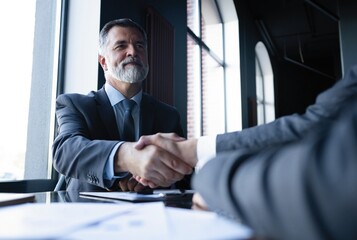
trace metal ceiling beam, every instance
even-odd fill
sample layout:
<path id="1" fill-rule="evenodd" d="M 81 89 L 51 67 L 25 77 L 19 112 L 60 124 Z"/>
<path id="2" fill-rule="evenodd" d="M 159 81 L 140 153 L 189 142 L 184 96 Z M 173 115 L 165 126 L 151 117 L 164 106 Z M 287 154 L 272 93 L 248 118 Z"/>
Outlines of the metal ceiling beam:
<path id="1" fill-rule="evenodd" d="M 306 3 L 313 7 L 330 18 L 335 21 L 338 22 L 340 20 L 339 17 L 334 14 L 319 4 L 312 0 L 305 0 L 305 4 Z"/>

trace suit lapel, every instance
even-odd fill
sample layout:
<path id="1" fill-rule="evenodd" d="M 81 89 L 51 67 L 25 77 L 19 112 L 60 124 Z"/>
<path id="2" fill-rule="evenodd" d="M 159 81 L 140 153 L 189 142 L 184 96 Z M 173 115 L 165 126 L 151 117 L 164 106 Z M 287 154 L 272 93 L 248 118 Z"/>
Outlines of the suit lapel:
<path id="1" fill-rule="evenodd" d="M 105 88 L 102 88 L 93 94 L 96 100 L 97 104 L 98 111 L 100 116 L 99 116 L 104 124 L 108 134 L 112 139 L 119 139 L 119 133 L 117 125 L 114 111 L 111 105 L 108 97 L 104 89 Z"/>
<path id="2" fill-rule="evenodd" d="M 96 92 L 94 92 L 94 96 L 97 103 L 97 109 L 100 116 L 99 117 L 105 126 L 107 132 L 111 139 L 120 139 L 120 137 L 117 125 L 114 111 L 111 105 L 108 97 L 103 87 L 101 89 Z M 154 127 L 155 112 L 156 112 L 154 104 L 150 100 L 150 99 L 147 95 L 143 93 L 140 109 L 140 123 L 139 136 L 144 135 L 149 135 L 153 133 Z"/>
<path id="3" fill-rule="evenodd" d="M 153 133 L 155 114 L 155 109 L 153 105 L 152 103 L 151 105 L 147 95 L 143 93 L 140 110 L 141 111 L 140 116 L 140 136 L 143 135 L 149 135 Z"/>

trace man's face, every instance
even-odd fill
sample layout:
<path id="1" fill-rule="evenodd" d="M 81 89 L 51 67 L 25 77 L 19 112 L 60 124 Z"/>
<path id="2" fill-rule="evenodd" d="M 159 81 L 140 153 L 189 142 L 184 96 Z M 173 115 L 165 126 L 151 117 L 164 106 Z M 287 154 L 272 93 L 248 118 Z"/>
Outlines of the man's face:
<path id="1" fill-rule="evenodd" d="M 105 59 L 109 74 L 115 79 L 121 81 L 131 83 L 135 83 L 143 81 L 147 76 L 149 67 L 148 66 L 147 49 L 143 37 L 140 32 L 136 29 L 131 27 L 113 27 L 108 34 L 108 40 L 105 52 Z"/>

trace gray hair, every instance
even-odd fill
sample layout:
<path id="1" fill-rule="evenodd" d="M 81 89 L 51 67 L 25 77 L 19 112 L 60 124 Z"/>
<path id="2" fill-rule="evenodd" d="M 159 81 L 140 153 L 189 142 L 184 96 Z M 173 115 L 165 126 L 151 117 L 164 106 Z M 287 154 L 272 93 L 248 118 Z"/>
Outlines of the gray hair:
<path id="1" fill-rule="evenodd" d="M 103 54 L 104 50 L 105 45 L 106 46 L 108 38 L 108 34 L 110 30 L 111 29 L 116 26 L 125 27 L 132 27 L 138 30 L 142 35 L 143 36 L 145 45 L 147 45 L 147 35 L 145 31 L 140 25 L 128 18 L 124 18 L 120 19 L 116 19 L 109 22 L 105 24 L 103 28 L 101 30 L 99 36 L 99 54 Z"/>

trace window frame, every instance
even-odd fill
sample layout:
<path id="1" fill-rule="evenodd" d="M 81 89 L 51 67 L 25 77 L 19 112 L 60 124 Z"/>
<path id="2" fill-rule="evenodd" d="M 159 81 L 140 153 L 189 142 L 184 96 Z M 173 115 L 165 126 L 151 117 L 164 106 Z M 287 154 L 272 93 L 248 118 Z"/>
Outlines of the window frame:
<path id="1" fill-rule="evenodd" d="M 256 45 L 255 49 L 255 53 L 256 59 L 255 58 L 256 66 L 256 93 L 257 123 L 258 125 L 267 123 L 275 120 L 275 108 L 274 77 L 271 63 L 268 51 L 264 43 L 259 41 Z"/>
<path id="2" fill-rule="evenodd" d="M 188 103 L 187 112 L 188 116 L 187 123 L 187 128 L 188 138 L 197 137 L 204 135 L 208 135 L 205 132 L 204 120 L 202 103 L 203 99 L 203 94 L 202 90 L 203 82 L 203 67 L 202 63 L 203 59 L 203 52 L 204 52 L 214 59 L 218 66 L 223 68 L 223 87 L 224 95 L 223 99 L 224 103 L 223 105 L 224 111 L 224 132 L 236 130 L 240 130 L 242 125 L 241 112 L 241 101 L 239 57 L 236 64 L 227 63 L 226 48 L 227 41 L 226 24 L 231 21 L 234 20 L 238 21 L 233 1 L 227 1 L 213 0 L 218 13 L 219 21 L 222 25 L 222 59 L 206 44 L 202 38 L 202 19 L 199 23 L 199 37 L 187 24 L 187 37 L 193 40 L 200 50 L 199 65 L 200 63 L 200 81 L 199 85 L 200 91 L 200 99 L 192 100 L 188 92 Z M 232 73 L 228 74 L 227 72 L 233 72 L 227 68 L 237 68 L 237 71 L 235 72 L 238 84 L 237 85 L 237 91 L 239 96 L 237 99 L 237 103 L 234 109 L 237 113 L 232 119 L 235 119 L 229 121 L 228 116 L 232 112 L 228 110 L 227 106 L 232 104 L 228 100 L 228 91 L 227 87 L 228 77 L 232 78 Z M 190 105 L 197 105 L 196 103 L 192 104 L 192 101 L 200 102 L 199 123 L 194 123 L 190 122 L 190 118 L 199 118 L 197 117 L 192 117 L 195 113 L 190 112 Z M 197 0 L 197 6 L 199 7 L 198 18 L 202 18 L 202 0 Z M 189 76 L 190 72 L 188 67 L 188 88 L 190 88 L 190 80 Z M 239 56 L 239 39 L 238 38 L 237 47 L 237 56 Z M 237 36 L 238 34 L 238 22 L 237 25 Z M 237 123 L 232 124 L 233 120 Z M 188 43 L 188 52 L 190 51 Z M 191 89 L 187 90 L 191 92 Z M 233 11 L 233 14 L 230 12 Z"/>
<path id="3" fill-rule="evenodd" d="M 51 178 L 51 173 L 52 165 L 50 160 L 53 131 L 52 132 L 54 120 L 53 108 L 55 96 L 54 91 L 57 80 L 57 73 L 59 33 L 59 16 L 61 9 L 61 0 L 52 1 L 42 0 L 36 0 L 35 26 L 33 56 L 32 74 L 28 121 L 26 151 L 25 160 L 24 179 L 47 178 Z"/>

